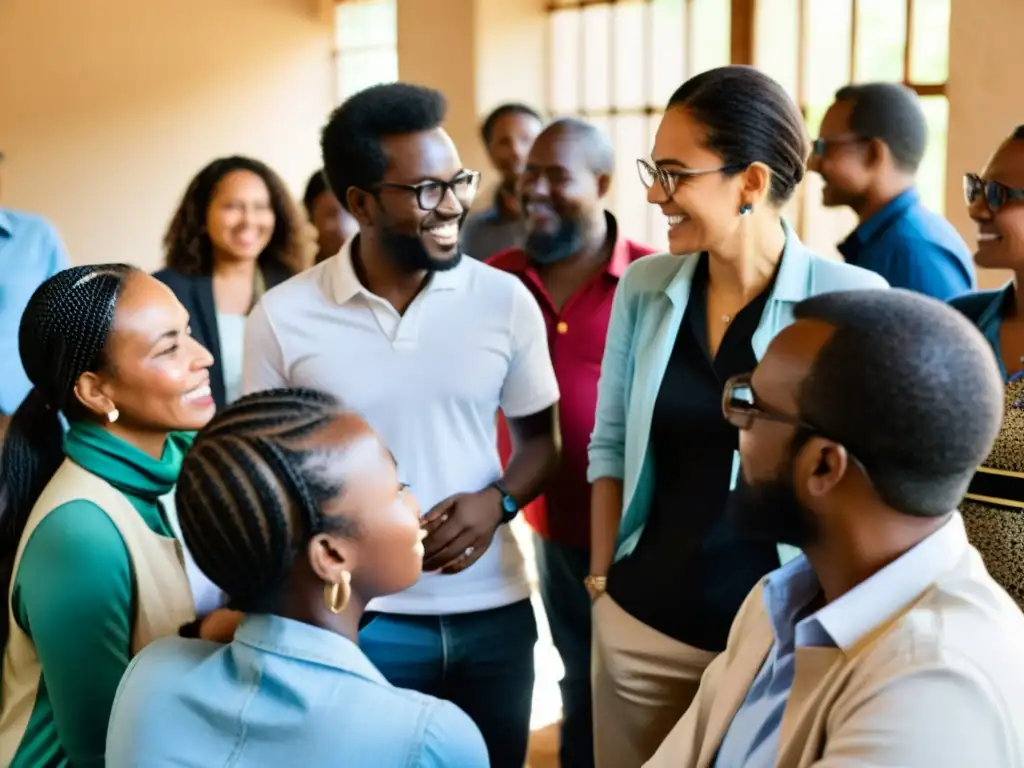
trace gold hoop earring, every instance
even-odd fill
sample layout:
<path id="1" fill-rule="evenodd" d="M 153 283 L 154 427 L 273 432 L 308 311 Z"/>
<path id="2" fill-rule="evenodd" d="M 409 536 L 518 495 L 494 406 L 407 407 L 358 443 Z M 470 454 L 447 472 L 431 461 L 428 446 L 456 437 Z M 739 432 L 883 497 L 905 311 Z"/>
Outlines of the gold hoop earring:
<path id="1" fill-rule="evenodd" d="M 339 614 L 345 610 L 351 598 L 351 573 L 347 571 L 343 571 L 341 581 L 334 583 L 325 583 L 324 590 L 324 602 L 327 609 L 333 614 Z"/>
<path id="2" fill-rule="evenodd" d="M 119 416 L 119 411 L 117 408 L 113 408 L 107 413 L 108 422 L 112 424 L 118 420 Z"/>

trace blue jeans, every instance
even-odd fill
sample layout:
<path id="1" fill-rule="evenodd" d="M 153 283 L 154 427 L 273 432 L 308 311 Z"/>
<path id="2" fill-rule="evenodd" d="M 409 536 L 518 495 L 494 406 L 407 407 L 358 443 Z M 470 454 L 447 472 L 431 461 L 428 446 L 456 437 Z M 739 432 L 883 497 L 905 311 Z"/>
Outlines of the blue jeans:
<path id="1" fill-rule="evenodd" d="M 565 674 L 560 682 L 563 710 L 561 729 L 560 768 L 594 768 L 594 753 L 591 693 L 591 602 L 583 582 L 589 571 L 589 550 L 557 544 L 534 534 L 540 591 L 555 645 L 565 668 Z"/>
<path id="2" fill-rule="evenodd" d="M 373 613 L 360 631 L 360 648 L 393 685 L 449 700 L 462 709 L 478 726 L 488 747 L 492 768 L 522 768 L 526 758 L 534 682 L 534 649 L 537 639 L 536 620 L 529 599 L 489 611 L 439 616 L 423 616 Z"/>

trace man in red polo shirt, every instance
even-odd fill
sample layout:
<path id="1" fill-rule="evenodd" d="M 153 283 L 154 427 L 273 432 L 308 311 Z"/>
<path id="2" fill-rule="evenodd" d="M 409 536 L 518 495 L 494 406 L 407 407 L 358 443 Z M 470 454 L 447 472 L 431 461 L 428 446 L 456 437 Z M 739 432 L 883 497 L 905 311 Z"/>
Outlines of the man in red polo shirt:
<path id="1" fill-rule="evenodd" d="M 562 768 L 593 768 L 593 744 L 590 692 L 590 620 L 591 602 L 583 582 L 589 571 L 590 516 L 590 488 L 586 479 L 588 442 L 594 426 L 598 383 L 613 295 L 619 278 L 630 263 L 654 250 L 621 237 L 614 217 L 603 208 L 603 199 L 611 184 L 613 154 L 607 138 L 591 124 L 572 118 L 553 122 L 535 140 L 519 186 L 528 235 L 524 248 L 503 250 L 487 261 L 493 266 L 518 275 L 537 300 L 547 321 L 550 351 L 562 395 L 558 410 L 563 447 L 561 465 L 542 499 L 525 510 L 525 518 L 534 530 L 541 592 L 555 644 L 566 670 L 561 686 L 563 705 L 560 759 Z"/>

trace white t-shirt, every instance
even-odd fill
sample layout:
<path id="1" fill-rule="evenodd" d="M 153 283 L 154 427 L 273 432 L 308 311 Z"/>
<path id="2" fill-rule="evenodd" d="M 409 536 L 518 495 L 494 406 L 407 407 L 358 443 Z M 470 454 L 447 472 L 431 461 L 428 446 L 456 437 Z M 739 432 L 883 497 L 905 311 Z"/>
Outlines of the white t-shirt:
<path id="1" fill-rule="evenodd" d="M 436 272 L 403 315 L 360 284 L 351 263 L 350 240 L 338 255 L 272 289 L 264 295 L 247 322 L 243 382 L 243 393 L 287 386 L 316 388 L 334 395 L 345 408 L 361 414 L 382 437 L 397 459 L 401 479 L 409 483 L 424 512 L 451 495 L 482 490 L 502 475 L 497 446 L 497 414 L 499 407 L 510 419 L 535 414 L 558 402 L 558 388 L 548 349 L 545 324 L 536 301 L 516 277 L 466 257 L 450 271 Z M 509 527 L 501 525 L 489 549 L 469 568 L 455 575 L 426 574 L 408 591 L 371 602 L 370 610 L 421 615 L 439 615 L 493 609 L 524 599 L 530 594 L 521 556 Z"/>

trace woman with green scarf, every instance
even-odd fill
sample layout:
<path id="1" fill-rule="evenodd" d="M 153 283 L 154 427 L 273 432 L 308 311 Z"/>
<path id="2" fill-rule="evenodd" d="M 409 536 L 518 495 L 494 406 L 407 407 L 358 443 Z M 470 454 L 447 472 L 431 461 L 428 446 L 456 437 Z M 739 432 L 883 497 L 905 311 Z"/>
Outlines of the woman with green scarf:
<path id="1" fill-rule="evenodd" d="M 192 432 L 210 420 L 215 410 L 209 384 L 210 354 L 190 336 L 188 315 L 169 289 L 148 275 L 125 265 L 95 265 L 68 269 L 47 280 L 33 295 L 22 318 L 19 333 L 20 355 L 34 388 L 11 419 L 0 460 L 0 584 L 8 589 L 8 613 L 0 628 L 4 648 L 0 708 L 0 766 L 102 766 L 109 713 L 117 686 L 131 658 L 154 638 L 176 634 L 195 619 L 195 611 L 181 548 L 159 500 L 173 489 Z"/>

